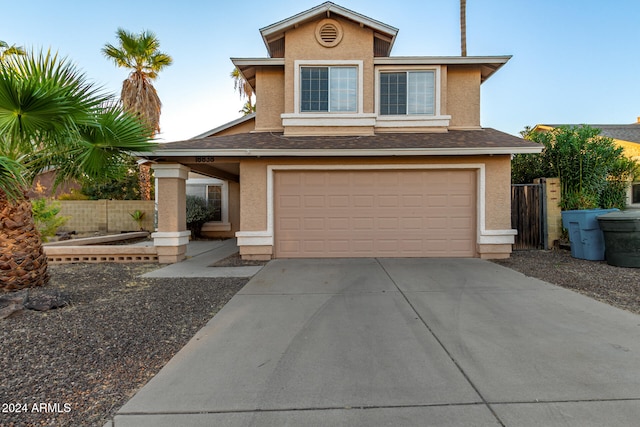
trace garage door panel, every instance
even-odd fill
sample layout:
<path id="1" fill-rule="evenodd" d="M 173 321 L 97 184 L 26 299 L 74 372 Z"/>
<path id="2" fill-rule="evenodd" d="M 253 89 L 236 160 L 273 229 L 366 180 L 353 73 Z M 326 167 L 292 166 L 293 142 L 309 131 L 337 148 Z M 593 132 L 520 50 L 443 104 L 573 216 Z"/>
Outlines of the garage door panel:
<path id="1" fill-rule="evenodd" d="M 470 170 L 409 170 L 397 171 L 277 171 L 275 177 L 275 257 L 300 257 L 439 256 L 475 256 L 475 172 Z"/>

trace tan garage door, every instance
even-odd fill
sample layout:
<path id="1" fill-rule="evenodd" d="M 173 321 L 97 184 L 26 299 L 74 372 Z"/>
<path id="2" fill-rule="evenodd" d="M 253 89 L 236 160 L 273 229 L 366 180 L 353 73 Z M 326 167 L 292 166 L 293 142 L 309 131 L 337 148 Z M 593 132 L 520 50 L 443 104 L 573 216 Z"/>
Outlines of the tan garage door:
<path id="1" fill-rule="evenodd" d="M 275 256 L 279 258 L 324 257 L 471 257 L 476 255 L 475 243 L 476 199 L 475 171 L 469 170 L 333 171 L 277 171 L 275 175 L 274 209 L 275 241 Z"/>

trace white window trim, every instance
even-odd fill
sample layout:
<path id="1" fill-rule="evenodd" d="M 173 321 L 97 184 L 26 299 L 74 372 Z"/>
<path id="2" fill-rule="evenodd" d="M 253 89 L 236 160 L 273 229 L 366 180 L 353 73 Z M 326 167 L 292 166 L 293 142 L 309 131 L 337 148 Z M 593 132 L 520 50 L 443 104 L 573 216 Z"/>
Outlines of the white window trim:
<path id="1" fill-rule="evenodd" d="M 375 125 L 375 114 L 364 114 L 364 61 L 360 60 L 296 60 L 294 63 L 294 113 L 287 113 L 281 114 L 284 126 L 371 126 Z M 313 66 L 329 67 L 334 66 L 349 66 L 356 67 L 357 71 L 357 108 L 356 112 L 301 112 L 300 99 L 301 95 L 300 80 L 301 67 L 311 67 Z"/>
<path id="2" fill-rule="evenodd" d="M 377 127 L 426 127 L 441 126 L 448 127 L 451 116 L 441 114 L 441 66 L 377 66 L 375 72 L 375 114 Z M 435 99 L 435 107 L 433 115 L 427 114 L 383 115 L 380 114 L 380 74 L 383 72 L 408 72 L 411 71 L 434 71 Z"/>
<path id="3" fill-rule="evenodd" d="M 343 165 L 267 165 L 267 229 L 260 231 L 240 231 L 236 232 L 238 246 L 274 246 L 274 194 L 275 172 L 279 170 L 409 170 L 463 169 L 476 170 L 477 176 L 477 230 L 476 243 L 499 245 L 514 243 L 514 236 L 518 233 L 515 229 L 486 230 L 486 203 L 485 199 L 486 191 L 486 165 L 482 163 L 459 163 L 455 164 L 395 164 L 377 165 L 373 164 Z"/>

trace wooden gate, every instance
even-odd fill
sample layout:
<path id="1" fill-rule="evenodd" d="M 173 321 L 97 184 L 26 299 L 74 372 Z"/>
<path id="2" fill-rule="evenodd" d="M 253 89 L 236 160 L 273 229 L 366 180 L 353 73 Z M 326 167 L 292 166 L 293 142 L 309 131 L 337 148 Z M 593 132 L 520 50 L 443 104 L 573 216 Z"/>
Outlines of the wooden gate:
<path id="1" fill-rule="evenodd" d="M 512 228 L 516 229 L 518 233 L 515 237 L 514 250 L 533 249 L 540 249 L 544 247 L 544 184 L 513 184 L 511 190 L 512 207 L 511 216 Z"/>

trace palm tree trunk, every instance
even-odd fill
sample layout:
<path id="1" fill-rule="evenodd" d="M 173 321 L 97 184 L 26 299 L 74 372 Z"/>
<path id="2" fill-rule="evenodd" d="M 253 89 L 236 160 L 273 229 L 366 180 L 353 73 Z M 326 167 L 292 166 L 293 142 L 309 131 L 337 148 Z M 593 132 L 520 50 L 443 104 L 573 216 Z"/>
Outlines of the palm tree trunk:
<path id="1" fill-rule="evenodd" d="M 466 0 L 460 0 L 460 16 L 461 38 L 461 56 L 465 57 L 467 56 L 466 29 Z"/>
<path id="2" fill-rule="evenodd" d="M 19 290 L 27 287 L 42 286 L 48 284 L 49 276 L 47 270 L 48 265 L 40 234 L 35 225 L 30 201 L 26 198 L 13 203 L 7 200 L 4 194 L 0 194 L 0 292 Z"/>
<path id="3" fill-rule="evenodd" d="M 138 167 L 139 187 L 140 191 L 140 196 L 141 200 L 147 201 L 152 200 L 151 197 L 152 182 L 151 173 L 151 167 L 147 164 L 140 164 Z"/>

